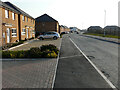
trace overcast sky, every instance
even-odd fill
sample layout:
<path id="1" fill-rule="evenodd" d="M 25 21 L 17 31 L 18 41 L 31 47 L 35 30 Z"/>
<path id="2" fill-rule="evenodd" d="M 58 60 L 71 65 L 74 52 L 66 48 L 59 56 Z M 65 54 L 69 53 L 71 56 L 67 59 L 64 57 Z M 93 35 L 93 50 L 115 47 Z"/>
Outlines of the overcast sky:
<path id="1" fill-rule="evenodd" d="M 85 29 L 89 27 L 90 26 L 99 26 L 104 27 L 104 23 L 105 9 L 106 11 L 106 25 L 118 25 L 118 3 L 120 0 L 2 0 L 4 3 L 4 1 L 8 1 L 14 4 L 29 14 L 35 18 L 40 16 L 46 13 L 58 21 L 60 25 L 65 25 L 69 27 L 74 26 L 75 26 L 81 29 Z"/>

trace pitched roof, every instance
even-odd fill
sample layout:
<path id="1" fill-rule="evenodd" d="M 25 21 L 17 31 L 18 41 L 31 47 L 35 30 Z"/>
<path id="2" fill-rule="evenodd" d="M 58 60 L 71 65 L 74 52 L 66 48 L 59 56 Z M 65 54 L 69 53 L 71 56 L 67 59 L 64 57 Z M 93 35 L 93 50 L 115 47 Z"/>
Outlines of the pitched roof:
<path id="1" fill-rule="evenodd" d="M 1 1 L 0 2 L 0 7 L 2 7 L 8 10 L 10 10 L 14 12 L 19 13 L 18 11 L 12 8 L 8 5 L 5 3 Z"/>
<path id="2" fill-rule="evenodd" d="M 38 22 L 58 22 L 58 21 L 54 19 L 50 16 L 46 14 L 45 14 L 41 16 L 36 18 L 35 20 Z"/>
<path id="3" fill-rule="evenodd" d="M 113 25 L 115 26 L 107 26 L 103 28 L 106 29 L 113 29 L 114 30 L 119 29 L 120 31 L 120 27 Z"/>
<path id="4" fill-rule="evenodd" d="M 3 2 L 6 4 L 17 11 L 21 14 L 23 14 L 23 15 L 34 19 L 34 18 L 22 10 L 16 6 L 9 2 Z"/>
<path id="5" fill-rule="evenodd" d="M 102 29 L 102 27 L 98 26 L 90 26 L 89 29 Z"/>
<path id="6" fill-rule="evenodd" d="M 0 8 L 2 5 L 2 1 L 0 1 Z"/>

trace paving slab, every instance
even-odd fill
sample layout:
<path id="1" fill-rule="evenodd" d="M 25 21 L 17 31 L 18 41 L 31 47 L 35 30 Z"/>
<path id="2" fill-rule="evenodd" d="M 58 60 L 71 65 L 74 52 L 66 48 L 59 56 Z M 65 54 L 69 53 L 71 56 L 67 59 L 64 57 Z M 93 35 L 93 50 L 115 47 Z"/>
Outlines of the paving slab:
<path id="1" fill-rule="evenodd" d="M 23 50 L 28 50 L 33 47 L 39 47 L 43 45 L 46 45 L 51 44 L 55 45 L 59 48 L 60 48 L 61 38 L 60 38 L 56 40 L 51 39 L 41 40 L 34 40 L 30 42 L 29 43 L 19 47 L 12 49 L 11 48 L 12 51 Z"/>
<path id="2" fill-rule="evenodd" d="M 33 60 L 19 61 L 21 60 L 17 61 L 2 61 L 2 88 L 52 88 L 54 74 L 55 72 L 55 68 L 57 60 L 55 59 L 42 59 L 40 60 L 35 60 L 31 61 Z"/>

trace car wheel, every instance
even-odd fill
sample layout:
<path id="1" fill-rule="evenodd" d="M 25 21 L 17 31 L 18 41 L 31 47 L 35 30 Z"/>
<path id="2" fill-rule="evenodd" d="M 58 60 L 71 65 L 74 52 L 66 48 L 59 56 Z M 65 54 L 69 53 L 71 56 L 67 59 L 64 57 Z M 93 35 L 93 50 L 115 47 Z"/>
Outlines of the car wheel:
<path id="1" fill-rule="evenodd" d="M 40 40 L 44 40 L 41 36 L 39 39 Z"/>
<path id="2" fill-rule="evenodd" d="M 55 36 L 52 38 L 55 40 L 57 40 L 57 37 Z"/>

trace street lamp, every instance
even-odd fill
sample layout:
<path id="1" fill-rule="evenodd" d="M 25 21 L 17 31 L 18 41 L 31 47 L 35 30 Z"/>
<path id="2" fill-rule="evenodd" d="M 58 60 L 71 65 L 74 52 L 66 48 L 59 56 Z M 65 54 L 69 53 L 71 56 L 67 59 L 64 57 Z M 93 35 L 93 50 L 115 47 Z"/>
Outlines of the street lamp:
<path id="1" fill-rule="evenodd" d="M 106 25 L 106 10 L 104 10 L 105 15 L 104 16 L 104 29 Z M 106 33 L 105 32 L 105 28 L 104 31 L 104 37 Z"/>

